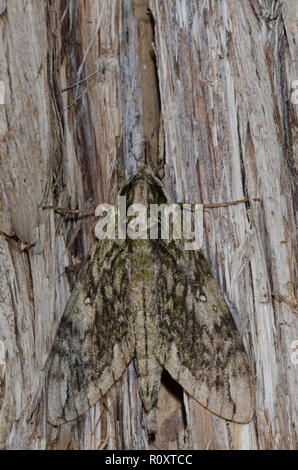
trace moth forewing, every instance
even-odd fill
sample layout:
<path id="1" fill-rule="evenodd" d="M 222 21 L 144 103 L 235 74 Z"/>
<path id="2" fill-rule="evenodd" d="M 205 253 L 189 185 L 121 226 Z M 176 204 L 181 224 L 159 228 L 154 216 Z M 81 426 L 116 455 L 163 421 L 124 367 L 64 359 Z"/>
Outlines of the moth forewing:
<path id="1" fill-rule="evenodd" d="M 227 306 L 222 292 L 218 284 L 213 277 L 205 259 L 199 251 L 184 251 L 182 243 L 172 241 L 170 245 L 160 244 L 160 258 L 163 268 L 159 279 L 160 287 L 161 309 L 163 313 L 164 323 L 172 325 L 171 329 L 163 328 L 161 334 L 165 337 L 164 342 L 170 346 L 164 353 L 159 355 L 164 366 L 173 377 L 189 394 L 210 411 L 223 418 L 242 423 L 248 423 L 253 416 L 255 405 L 255 391 L 253 374 L 249 359 L 231 313 Z M 173 309 L 169 308 L 168 297 L 174 297 Z M 170 286 L 177 286 L 172 291 Z"/>
<path id="2" fill-rule="evenodd" d="M 49 368 L 47 378 L 48 406 L 48 419 L 51 424 L 55 425 L 74 420 L 98 401 L 111 387 L 118 380 L 133 357 L 135 348 L 132 321 L 129 300 L 129 281 L 126 272 L 127 248 L 124 241 L 112 241 L 106 239 L 95 243 L 88 254 L 87 261 L 80 273 L 78 282 L 68 302 L 56 335 L 49 360 Z"/>

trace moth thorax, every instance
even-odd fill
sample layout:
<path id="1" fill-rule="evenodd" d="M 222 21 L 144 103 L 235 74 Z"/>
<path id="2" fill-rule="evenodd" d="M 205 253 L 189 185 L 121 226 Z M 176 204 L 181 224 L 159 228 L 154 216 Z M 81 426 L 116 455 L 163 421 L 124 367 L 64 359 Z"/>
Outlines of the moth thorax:
<path id="1" fill-rule="evenodd" d="M 147 182 L 143 179 L 141 179 L 135 183 L 133 190 L 133 203 L 136 203 L 141 204 L 149 208 L 149 204 L 154 202 L 154 196 L 150 187 Z"/>
<path id="2" fill-rule="evenodd" d="M 132 281 L 138 284 L 146 283 L 154 281 L 155 278 L 154 273 L 154 260 L 151 245 L 149 240 L 135 240 L 133 246 L 132 255 L 131 253 L 132 261 Z"/>

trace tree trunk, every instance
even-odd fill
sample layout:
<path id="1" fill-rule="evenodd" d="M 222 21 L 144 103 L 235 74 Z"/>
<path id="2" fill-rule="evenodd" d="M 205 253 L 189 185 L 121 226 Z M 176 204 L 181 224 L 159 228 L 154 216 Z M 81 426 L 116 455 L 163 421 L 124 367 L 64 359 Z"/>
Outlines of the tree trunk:
<path id="1" fill-rule="evenodd" d="M 42 2 L 35 0 L 1 0 L 0 5 L 0 81 L 4 82 L 4 103 L 0 105 L 0 444 L 5 449 L 291 449 L 296 447 L 295 399 L 297 390 L 296 355 L 293 342 L 297 339 L 297 305 L 295 298 L 294 152 L 297 148 L 297 106 L 291 98 L 291 83 L 296 79 L 295 60 L 297 37 L 294 0 L 206 0 L 49 0 Z M 230 423 L 213 415 L 188 396 L 168 375 L 164 374 L 157 407 L 158 432 L 153 440 L 148 440 L 134 367 L 131 363 L 122 377 L 98 403 L 76 421 L 56 428 L 47 423 L 45 398 L 42 391 L 45 365 L 63 311 L 89 247 L 94 239 L 94 218 L 61 214 L 42 208 L 49 205 L 77 209 L 96 206 L 102 202 L 114 203 L 119 186 L 142 164 L 149 165 L 162 180 L 175 201 L 214 203 L 248 198 L 247 204 L 207 210 L 204 214 L 204 252 L 224 292 L 255 366 L 257 394 L 256 417 L 247 425 Z"/>

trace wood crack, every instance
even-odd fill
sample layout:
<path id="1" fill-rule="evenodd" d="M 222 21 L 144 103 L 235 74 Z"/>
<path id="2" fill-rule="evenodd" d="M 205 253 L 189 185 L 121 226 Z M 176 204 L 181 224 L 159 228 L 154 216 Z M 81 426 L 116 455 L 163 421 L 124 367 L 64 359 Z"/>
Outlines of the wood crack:
<path id="1" fill-rule="evenodd" d="M 139 76 L 142 101 L 142 121 L 145 157 L 145 162 L 154 169 L 156 170 L 160 167 L 162 163 L 159 158 L 160 152 L 159 138 L 160 134 L 160 101 L 158 77 L 155 52 L 153 47 L 154 41 L 154 22 L 153 17 L 149 9 L 149 0 L 133 0 L 133 8 L 134 16 L 138 23 L 138 38 L 137 53 L 139 61 Z"/>

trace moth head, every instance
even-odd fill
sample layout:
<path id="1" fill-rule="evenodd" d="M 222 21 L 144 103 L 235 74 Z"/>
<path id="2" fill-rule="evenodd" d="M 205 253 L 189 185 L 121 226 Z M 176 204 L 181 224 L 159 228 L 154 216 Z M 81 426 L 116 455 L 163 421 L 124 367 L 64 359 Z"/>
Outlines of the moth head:
<path id="1" fill-rule="evenodd" d="M 151 204 L 160 204 L 165 203 L 166 205 L 169 201 L 169 198 L 164 187 L 162 183 L 154 174 L 150 168 L 144 167 L 136 172 L 129 180 L 119 193 L 119 196 L 126 196 L 127 200 L 127 205 L 130 205 L 134 203 L 139 203 L 143 204 L 147 206 Z"/>

